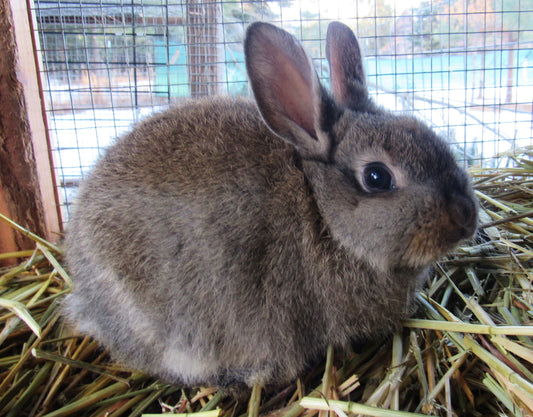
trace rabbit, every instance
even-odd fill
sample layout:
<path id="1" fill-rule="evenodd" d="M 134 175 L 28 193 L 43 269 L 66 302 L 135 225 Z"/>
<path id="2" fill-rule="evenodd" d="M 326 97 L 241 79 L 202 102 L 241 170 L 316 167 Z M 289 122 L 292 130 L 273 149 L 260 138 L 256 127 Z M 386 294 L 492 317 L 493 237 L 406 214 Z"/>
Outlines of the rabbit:
<path id="1" fill-rule="evenodd" d="M 331 93 L 320 82 L 311 60 L 295 37 L 271 24 L 256 21 L 247 28 L 244 46 L 248 76 L 255 99 L 219 97 L 189 99 L 142 122 L 110 146 L 82 184 L 66 233 L 66 264 L 73 278 L 73 291 L 64 299 L 64 319 L 80 331 L 97 339 L 118 362 L 181 386 L 211 385 L 234 394 L 254 386 L 279 387 L 292 382 L 325 354 L 328 345 L 346 349 L 351 343 L 388 335 L 410 313 L 415 292 L 420 288 L 432 262 L 476 233 L 477 205 L 468 175 L 456 162 L 448 145 L 423 123 L 412 116 L 392 114 L 376 105 L 369 96 L 359 44 L 350 27 L 335 21 L 328 26 L 326 53 L 330 68 Z"/>

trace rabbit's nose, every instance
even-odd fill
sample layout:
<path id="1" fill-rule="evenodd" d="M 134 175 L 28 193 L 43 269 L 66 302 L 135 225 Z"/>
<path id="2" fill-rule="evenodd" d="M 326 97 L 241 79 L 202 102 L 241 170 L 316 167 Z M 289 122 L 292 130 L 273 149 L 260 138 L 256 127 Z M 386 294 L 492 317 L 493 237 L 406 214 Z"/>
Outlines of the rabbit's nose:
<path id="1" fill-rule="evenodd" d="M 469 196 L 454 194 L 451 199 L 450 212 L 452 222 L 457 226 L 460 237 L 462 239 L 471 237 L 474 233 L 477 227 L 477 205 L 473 198 Z"/>

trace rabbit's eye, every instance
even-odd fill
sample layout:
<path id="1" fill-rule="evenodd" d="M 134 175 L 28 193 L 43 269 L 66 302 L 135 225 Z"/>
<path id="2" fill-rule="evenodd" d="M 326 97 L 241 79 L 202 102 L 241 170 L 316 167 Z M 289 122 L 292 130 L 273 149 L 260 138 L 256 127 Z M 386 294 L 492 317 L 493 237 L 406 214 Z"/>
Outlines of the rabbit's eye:
<path id="1" fill-rule="evenodd" d="M 372 192 L 379 192 L 391 190 L 395 188 L 392 175 L 386 166 L 381 163 L 378 162 L 369 164 L 364 168 L 363 175 L 363 185 L 367 191 Z"/>

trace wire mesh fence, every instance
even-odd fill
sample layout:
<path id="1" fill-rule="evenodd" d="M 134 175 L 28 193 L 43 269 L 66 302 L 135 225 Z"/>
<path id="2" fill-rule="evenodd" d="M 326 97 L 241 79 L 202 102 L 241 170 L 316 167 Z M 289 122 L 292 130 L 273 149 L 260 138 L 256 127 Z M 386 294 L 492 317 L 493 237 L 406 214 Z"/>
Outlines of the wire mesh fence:
<path id="1" fill-rule="evenodd" d="M 324 43 L 327 24 L 332 20 L 342 20 L 358 34 L 365 56 L 365 64 L 372 95 L 379 104 L 393 111 L 408 112 L 424 119 L 452 144 L 458 158 L 465 166 L 493 166 L 500 162 L 494 155 L 533 144 L 533 0 L 350 0 L 211 1 L 189 0 L 33 0 L 32 14 L 41 64 L 41 76 L 56 176 L 64 219 L 68 219 L 68 211 L 77 185 L 109 143 L 143 117 L 182 98 L 215 94 L 248 95 L 242 42 L 247 24 L 257 20 L 269 21 L 284 28 L 300 39 L 312 57 L 319 75 L 327 85 L 329 76 Z"/>

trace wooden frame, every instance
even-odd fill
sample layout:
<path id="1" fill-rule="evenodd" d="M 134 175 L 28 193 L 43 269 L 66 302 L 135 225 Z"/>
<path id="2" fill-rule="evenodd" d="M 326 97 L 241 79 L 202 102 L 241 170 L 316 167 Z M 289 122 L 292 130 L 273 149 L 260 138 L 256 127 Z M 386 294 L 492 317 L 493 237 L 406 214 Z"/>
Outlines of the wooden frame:
<path id="1" fill-rule="evenodd" d="M 51 158 L 39 76 L 38 63 L 28 3 L 20 0 L 0 0 L 0 42 L 3 46 L 0 50 L 0 116 L 0 211 L 21 225 L 51 241 L 58 241 L 60 237 L 61 224 Z M 34 243 L 1 223 L 0 228 L 0 251 L 10 251 L 31 248 Z"/>

